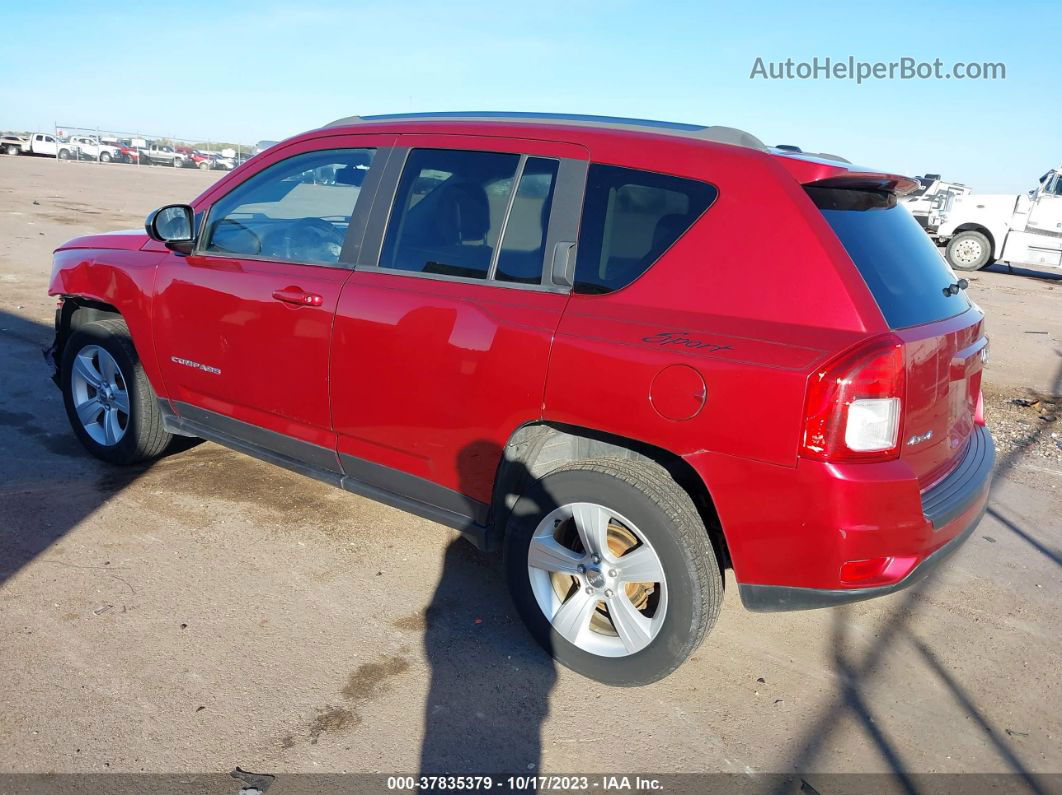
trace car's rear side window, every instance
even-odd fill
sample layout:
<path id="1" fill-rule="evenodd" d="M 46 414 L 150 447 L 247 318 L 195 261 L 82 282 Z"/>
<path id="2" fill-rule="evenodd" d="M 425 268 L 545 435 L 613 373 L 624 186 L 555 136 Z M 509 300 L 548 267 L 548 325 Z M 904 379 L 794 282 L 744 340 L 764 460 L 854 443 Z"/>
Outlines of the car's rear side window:
<path id="1" fill-rule="evenodd" d="M 715 187 L 703 182 L 639 170 L 596 164 L 590 164 L 579 237 L 574 289 L 578 293 L 607 293 L 627 286 L 648 269 L 700 216 L 718 195 Z"/>
<path id="2" fill-rule="evenodd" d="M 945 289 L 956 282 L 956 278 L 922 228 L 908 211 L 897 205 L 895 196 L 889 193 L 874 191 L 807 186 L 806 190 L 837 236 L 868 286 L 890 328 L 903 328 L 938 321 L 957 315 L 969 308 L 970 303 L 963 292 L 945 295 Z"/>

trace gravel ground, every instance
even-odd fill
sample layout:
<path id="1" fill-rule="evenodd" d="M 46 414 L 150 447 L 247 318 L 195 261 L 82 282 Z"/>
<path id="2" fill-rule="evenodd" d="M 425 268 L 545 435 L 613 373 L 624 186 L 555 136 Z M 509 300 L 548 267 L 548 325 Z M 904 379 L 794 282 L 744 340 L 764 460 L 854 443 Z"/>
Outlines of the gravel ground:
<path id="1" fill-rule="evenodd" d="M 1062 409 L 1062 397 L 1038 393 L 1033 390 L 1027 391 L 1027 396 L 1016 396 L 1014 390 L 997 391 L 990 389 L 985 391 L 985 405 L 986 421 L 996 441 L 998 456 L 1009 457 L 1020 452 L 1025 465 L 1038 465 L 1062 471 L 1062 423 L 1057 422 Z"/>

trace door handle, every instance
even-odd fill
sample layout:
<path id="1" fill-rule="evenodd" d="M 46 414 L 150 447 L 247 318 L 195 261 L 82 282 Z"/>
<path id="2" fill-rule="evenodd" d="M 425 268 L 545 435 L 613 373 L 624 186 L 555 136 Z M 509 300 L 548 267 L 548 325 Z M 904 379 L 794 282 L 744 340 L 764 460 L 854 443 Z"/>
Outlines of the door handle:
<path id="1" fill-rule="evenodd" d="M 275 300 L 298 306 L 311 306 L 318 307 L 323 304 L 323 297 L 318 294 L 309 292 L 297 287 L 290 287 L 273 291 L 272 295 Z"/>

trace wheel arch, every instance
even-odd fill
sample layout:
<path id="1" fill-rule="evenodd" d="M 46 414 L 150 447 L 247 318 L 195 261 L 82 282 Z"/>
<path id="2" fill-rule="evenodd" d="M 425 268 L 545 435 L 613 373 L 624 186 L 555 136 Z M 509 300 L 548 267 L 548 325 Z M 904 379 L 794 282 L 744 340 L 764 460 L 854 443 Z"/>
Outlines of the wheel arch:
<path id="1" fill-rule="evenodd" d="M 122 318 L 120 311 L 115 307 L 107 303 L 74 295 L 63 295 L 61 305 L 57 308 L 55 322 L 55 340 L 48 352 L 57 369 L 62 358 L 62 354 L 68 339 L 80 326 L 100 320 Z"/>
<path id="2" fill-rule="evenodd" d="M 491 509 L 492 545 L 500 544 L 513 508 L 528 484 L 560 466 L 577 461 L 606 458 L 615 458 L 648 462 L 664 470 L 691 498 L 698 511 L 722 569 L 731 566 L 728 545 L 708 486 L 694 468 L 682 457 L 668 450 L 637 440 L 584 427 L 542 422 L 532 422 L 521 426 L 513 432 L 504 448 L 494 486 Z"/>
<path id="3" fill-rule="evenodd" d="M 982 224 L 975 222 L 968 222 L 960 225 L 954 230 L 953 237 L 963 232 L 972 231 L 983 234 L 988 240 L 991 247 L 993 259 L 998 257 L 998 246 L 995 235 L 989 228 Z"/>

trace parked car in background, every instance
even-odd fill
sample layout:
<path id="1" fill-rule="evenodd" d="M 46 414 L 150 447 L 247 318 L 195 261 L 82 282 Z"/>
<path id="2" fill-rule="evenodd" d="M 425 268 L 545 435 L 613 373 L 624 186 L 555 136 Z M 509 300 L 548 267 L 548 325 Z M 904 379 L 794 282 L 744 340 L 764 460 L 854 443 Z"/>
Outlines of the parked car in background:
<path id="1" fill-rule="evenodd" d="M 44 133 L 33 133 L 28 138 L 28 143 L 21 148 L 21 153 L 42 156 L 57 157 L 57 140 L 55 135 Z M 70 157 L 70 152 L 69 147 L 65 147 L 66 157 Z"/>
<path id="2" fill-rule="evenodd" d="M 999 260 L 1014 265 L 1062 267 L 1062 169 L 1052 169 L 1041 177 L 1037 187 L 1024 194 L 983 194 L 971 193 L 950 197 L 941 211 L 942 219 L 937 230 L 938 238 L 946 244 L 946 259 L 954 269 L 968 271 L 981 269 Z"/>
<path id="3" fill-rule="evenodd" d="M 119 146 L 99 142 L 94 136 L 70 136 L 67 142 L 70 146 L 75 159 L 97 160 L 101 162 L 106 163 L 119 159 Z"/>
<path id="4" fill-rule="evenodd" d="M 202 170 L 211 170 L 214 166 L 214 155 L 200 150 L 194 150 L 184 163 L 188 167 L 193 167 Z"/>
<path id="5" fill-rule="evenodd" d="M 139 164 L 139 149 L 134 146 L 120 141 L 116 146 L 117 152 L 115 159 L 119 162 L 129 164 Z"/>
<path id="6" fill-rule="evenodd" d="M 939 174 L 928 174 L 915 178 L 920 185 L 909 194 L 899 198 L 899 203 L 909 210 L 916 220 L 931 237 L 935 239 L 941 218 L 940 214 L 949 197 L 964 195 L 971 192 L 971 188 L 962 184 L 943 181 Z"/>
<path id="7" fill-rule="evenodd" d="M 149 143 L 139 150 L 140 163 L 180 167 L 184 164 L 186 157 L 184 153 L 179 152 L 172 146 L 153 143 Z"/>
<path id="8" fill-rule="evenodd" d="M 13 134 L 5 134 L 0 137 L 0 151 L 8 155 L 19 155 L 29 151 L 30 144 L 30 137 Z"/>
<path id="9" fill-rule="evenodd" d="M 203 170 L 217 169 L 220 170 L 231 170 L 233 167 L 231 159 L 223 157 L 218 153 L 201 150 L 195 150 L 190 155 L 186 161 L 185 165 Z"/>
<path id="10" fill-rule="evenodd" d="M 131 464 L 161 455 L 175 434 L 206 438 L 456 528 L 480 547 L 502 548 L 512 598 L 532 634 L 557 660 L 589 677 L 615 685 L 639 685 L 665 677 L 693 653 L 713 626 L 723 601 L 723 569 L 732 568 L 741 602 L 756 612 L 832 606 L 889 594 L 920 581 L 971 536 L 986 508 L 995 450 L 982 412 L 981 379 L 987 348 L 983 315 L 896 196 L 916 185 L 908 178 L 769 147 L 742 130 L 587 116 L 465 113 L 341 119 L 270 149 L 221 179 L 190 204 L 166 205 L 148 216 L 145 233 L 114 233 L 76 238 L 55 251 L 49 294 L 60 298 L 52 358 L 73 432 L 90 453 L 114 464 Z M 765 216 L 786 234 L 762 234 Z"/>

